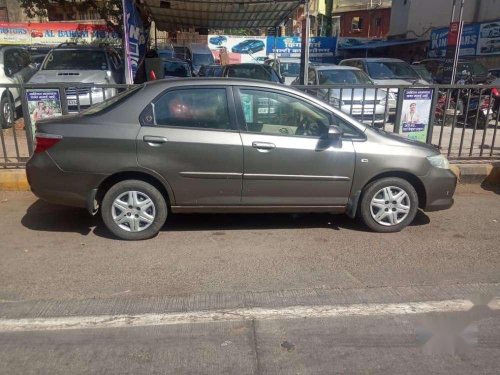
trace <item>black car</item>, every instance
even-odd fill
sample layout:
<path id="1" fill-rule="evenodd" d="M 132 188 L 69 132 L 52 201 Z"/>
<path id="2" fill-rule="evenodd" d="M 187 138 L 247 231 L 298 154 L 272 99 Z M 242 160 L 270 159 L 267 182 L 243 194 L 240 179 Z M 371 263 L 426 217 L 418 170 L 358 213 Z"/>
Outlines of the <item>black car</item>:
<path id="1" fill-rule="evenodd" d="M 489 82 L 488 71 L 481 63 L 473 60 L 462 59 L 458 61 L 456 81 L 460 80 L 464 74 L 471 77 L 469 79 L 473 84 L 485 83 Z M 426 69 L 430 72 L 434 81 L 439 84 L 448 83 L 444 74 L 445 59 L 427 59 L 414 63 L 416 65 L 424 65 Z"/>

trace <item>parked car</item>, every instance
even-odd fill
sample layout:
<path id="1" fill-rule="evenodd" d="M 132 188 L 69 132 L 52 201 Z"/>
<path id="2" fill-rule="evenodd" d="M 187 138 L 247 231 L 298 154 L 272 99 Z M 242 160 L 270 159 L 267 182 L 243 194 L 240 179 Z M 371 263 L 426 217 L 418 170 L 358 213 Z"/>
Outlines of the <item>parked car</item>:
<path id="1" fill-rule="evenodd" d="M 205 73 L 207 77 L 211 76 L 235 78 L 241 78 L 261 80 L 278 83 L 282 83 L 282 79 L 273 68 L 268 65 L 253 63 L 244 63 L 242 64 L 232 64 L 220 66 L 220 69 L 214 69 Z"/>
<path id="2" fill-rule="evenodd" d="M 17 87 L 7 89 L 1 86 L 3 84 L 22 84 L 27 82 L 32 77 L 36 70 L 36 66 L 27 51 L 20 47 L 14 46 L 0 46 L 0 65 L 4 68 L 0 69 L 0 128 L 10 128 L 15 120 L 16 111 L 21 105 L 20 91 Z"/>
<path id="3" fill-rule="evenodd" d="M 421 79 L 425 80 L 425 81 L 430 83 L 434 83 L 434 80 L 431 74 L 426 68 L 424 65 L 414 64 L 411 65 L 411 66 L 414 71 L 419 75 Z"/>
<path id="4" fill-rule="evenodd" d="M 227 41 L 227 37 L 226 37 L 222 35 L 218 35 L 213 37 L 212 36 L 209 40 L 209 43 L 217 46 L 221 46 L 225 44 Z"/>
<path id="5" fill-rule="evenodd" d="M 164 78 L 181 77 L 190 77 L 192 76 L 191 72 L 191 68 L 188 62 L 180 59 L 174 58 L 162 58 L 163 65 L 164 69 Z"/>
<path id="6" fill-rule="evenodd" d="M 36 44 L 32 44 L 34 45 L 25 46 L 25 48 L 28 52 L 30 54 L 32 61 L 36 64 L 36 68 L 40 67 L 47 54 L 49 53 L 52 48 L 51 46 Z"/>
<path id="7" fill-rule="evenodd" d="M 472 83 L 476 84 L 483 83 L 487 83 L 489 79 L 487 69 L 482 64 L 477 61 L 465 59 L 460 59 L 457 64 L 457 75 L 456 82 L 463 78 L 464 74 L 469 80 L 469 74 Z M 448 82 L 444 74 L 445 59 L 436 58 L 434 59 L 426 59 L 413 63 L 416 65 L 423 65 L 430 73 L 436 83 L 449 83 L 449 77 Z"/>
<path id="8" fill-rule="evenodd" d="M 500 23 L 491 23 L 489 24 L 484 26 L 481 31 L 481 38 L 493 38 L 500 37 Z"/>
<path id="9" fill-rule="evenodd" d="M 117 84 L 123 83 L 124 68 L 121 58 L 113 48 L 105 46 L 87 46 L 70 43 L 64 43 L 49 52 L 37 73 L 30 79 L 28 83 L 70 83 Z M 116 94 L 116 89 L 110 88 L 88 88 L 68 87 L 66 91 L 69 112 L 87 108 L 92 104 L 101 102 L 106 98 L 110 98 Z"/>
<path id="10" fill-rule="evenodd" d="M 178 59 L 186 60 L 190 59 L 190 57 L 188 47 L 184 46 L 173 46 L 174 53 L 173 57 L 180 58 Z"/>
<path id="11" fill-rule="evenodd" d="M 211 51 L 206 44 L 193 43 L 188 46 L 188 61 L 191 63 L 193 75 L 197 76 L 202 65 L 211 65 L 215 63 L 215 60 Z"/>
<path id="12" fill-rule="evenodd" d="M 332 65 L 315 65 L 311 66 L 308 72 L 308 81 L 309 85 L 345 85 L 345 88 L 314 89 L 308 89 L 307 91 L 358 120 L 367 124 L 382 125 L 388 118 L 388 109 L 386 112 L 386 102 L 388 98 L 387 90 L 371 88 L 349 88 L 354 85 L 374 86 L 374 82 L 361 70 L 355 67 Z M 292 83 L 295 85 L 299 84 L 299 77 Z"/>
<path id="13" fill-rule="evenodd" d="M 175 56 L 175 52 L 173 47 L 168 46 L 157 50 L 158 57 L 165 58 L 174 58 Z"/>
<path id="14" fill-rule="evenodd" d="M 500 68 L 493 68 L 495 69 L 491 69 L 488 71 L 490 75 L 494 77 L 495 78 L 500 78 Z"/>
<path id="15" fill-rule="evenodd" d="M 279 59 L 267 59 L 265 63 L 270 66 L 283 78 L 286 85 L 291 85 L 300 74 L 300 58 L 281 58 Z"/>
<path id="16" fill-rule="evenodd" d="M 432 146 L 407 140 L 361 124 L 342 112 L 315 98 L 286 86 L 247 80 L 207 79 L 157 81 L 142 85 L 88 109 L 78 116 L 65 116 L 41 121 L 37 124 L 35 152 L 25 167 L 32 192 L 40 198 L 59 204 L 86 208 L 93 214 L 100 211 L 105 225 L 118 239 L 139 240 L 156 236 L 170 213 L 242 212 L 315 212 L 346 213 L 351 217 L 359 216 L 370 229 L 380 232 L 393 232 L 401 230 L 412 222 L 419 208 L 429 211 L 450 208 L 457 178 L 449 169 L 449 162 Z"/>
<path id="17" fill-rule="evenodd" d="M 205 65 L 200 68 L 199 75 L 201 77 L 221 77 L 222 75 L 223 70 L 223 66 L 213 64 L 215 65 Z"/>
<path id="18" fill-rule="evenodd" d="M 243 41 L 236 45 L 231 48 L 233 49 L 231 49 L 233 53 L 246 54 L 252 54 L 261 51 L 265 49 L 265 45 L 263 41 L 261 40 L 257 40 L 249 39 L 244 41 Z"/>
<path id="19" fill-rule="evenodd" d="M 493 39 L 485 42 L 481 47 L 481 53 L 492 53 L 499 52 L 500 50 L 500 39 Z"/>

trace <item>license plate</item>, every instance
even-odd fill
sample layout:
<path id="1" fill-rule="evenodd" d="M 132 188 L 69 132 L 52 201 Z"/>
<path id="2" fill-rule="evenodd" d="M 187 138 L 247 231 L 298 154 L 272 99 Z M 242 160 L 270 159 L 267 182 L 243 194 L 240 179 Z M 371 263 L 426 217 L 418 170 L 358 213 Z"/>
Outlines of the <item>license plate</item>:
<path id="1" fill-rule="evenodd" d="M 77 106 L 77 100 L 67 100 L 68 106 Z"/>

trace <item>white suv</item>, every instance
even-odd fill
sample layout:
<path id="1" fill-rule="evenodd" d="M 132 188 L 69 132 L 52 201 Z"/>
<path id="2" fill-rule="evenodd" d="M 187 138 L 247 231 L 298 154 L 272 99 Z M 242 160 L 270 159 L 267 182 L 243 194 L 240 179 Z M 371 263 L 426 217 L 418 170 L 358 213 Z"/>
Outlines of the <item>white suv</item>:
<path id="1" fill-rule="evenodd" d="M 36 70 L 36 67 L 27 51 L 20 47 L 12 46 L 0 46 L 0 95 L 1 99 L 0 104 L 0 124 L 1 128 L 7 128 L 11 127 L 15 119 L 16 109 L 21 106 L 20 91 L 17 87 L 6 89 L 5 84 L 15 84 L 19 85 L 27 82 L 32 77 Z"/>

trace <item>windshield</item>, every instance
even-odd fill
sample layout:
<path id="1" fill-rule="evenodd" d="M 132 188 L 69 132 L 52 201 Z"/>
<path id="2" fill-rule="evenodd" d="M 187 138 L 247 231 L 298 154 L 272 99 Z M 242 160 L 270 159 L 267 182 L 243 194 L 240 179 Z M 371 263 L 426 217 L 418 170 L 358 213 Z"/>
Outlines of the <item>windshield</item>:
<path id="1" fill-rule="evenodd" d="M 164 72 L 165 76 L 185 77 L 189 77 L 191 76 L 189 67 L 186 63 L 180 62 L 164 61 Z"/>
<path id="2" fill-rule="evenodd" d="M 432 82 L 433 80 L 431 73 L 422 65 L 411 66 L 417 73 L 417 74 L 425 80 L 429 82 Z"/>
<path id="3" fill-rule="evenodd" d="M 334 69 L 332 70 L 319 70 L 318 73 L 319 83 L 322 84 L 371 84 L 373 83 L 369 77 L 363 72 L 358 70 L 348 70 Z"/>
<path id="4" fill-rule="evenodd" d="M 105 52 L 96 50 L 53 50 L 49 55 L 43 68 L 43 70 L 108 70 L 108 66 Z"/>
<path id="5" fill-rule="evenodd" d="M 94 105 L 85 110 L 83 110 L 80 114 L 88 116 L 96 114 L 109 109 L 115 105 L 122 101 L 126 98 L 131 96 L 139 91 L 139 89 L 143 87 L 141 84 L 137 86 L 126 90 L 109 99 Z"/>
<path id="6" fill-rule="evenodd" d="M 205 53 L 199 54 L 195 53 L 194 55 L 193 53 L 193 64 L 198 65 L 209 65 L 214 64 L 214 59 L 212 54 L 210 53 Z"/>
<path id="7" fill-rule="evenodd" d="M 418 75 L 407 63 L 403 62 L 389 62 L 384 61 L 380 62 L 368 62 L 367 65 L 369 74 L 372 79 L 419 79 Z"/>
<path id="8" fill-rule="evenodd" d="M 475 62 L 468 62 L 466 63 L 459 63 L 458 69 L 456 69 L 460 72 L 461 72 L 465 70 L 476 76 L 479 76 L 488 75 L 488 71 L 482 64 Z"/>
<path id="9" fill-rule="evenodd" d="M 288 62 L 281 62 L 280 65 L 280 70 L 282 75 L 284 76 L 291 77 L 295 77 L 299 75 L 300 73 L 300 63 Z"/>

